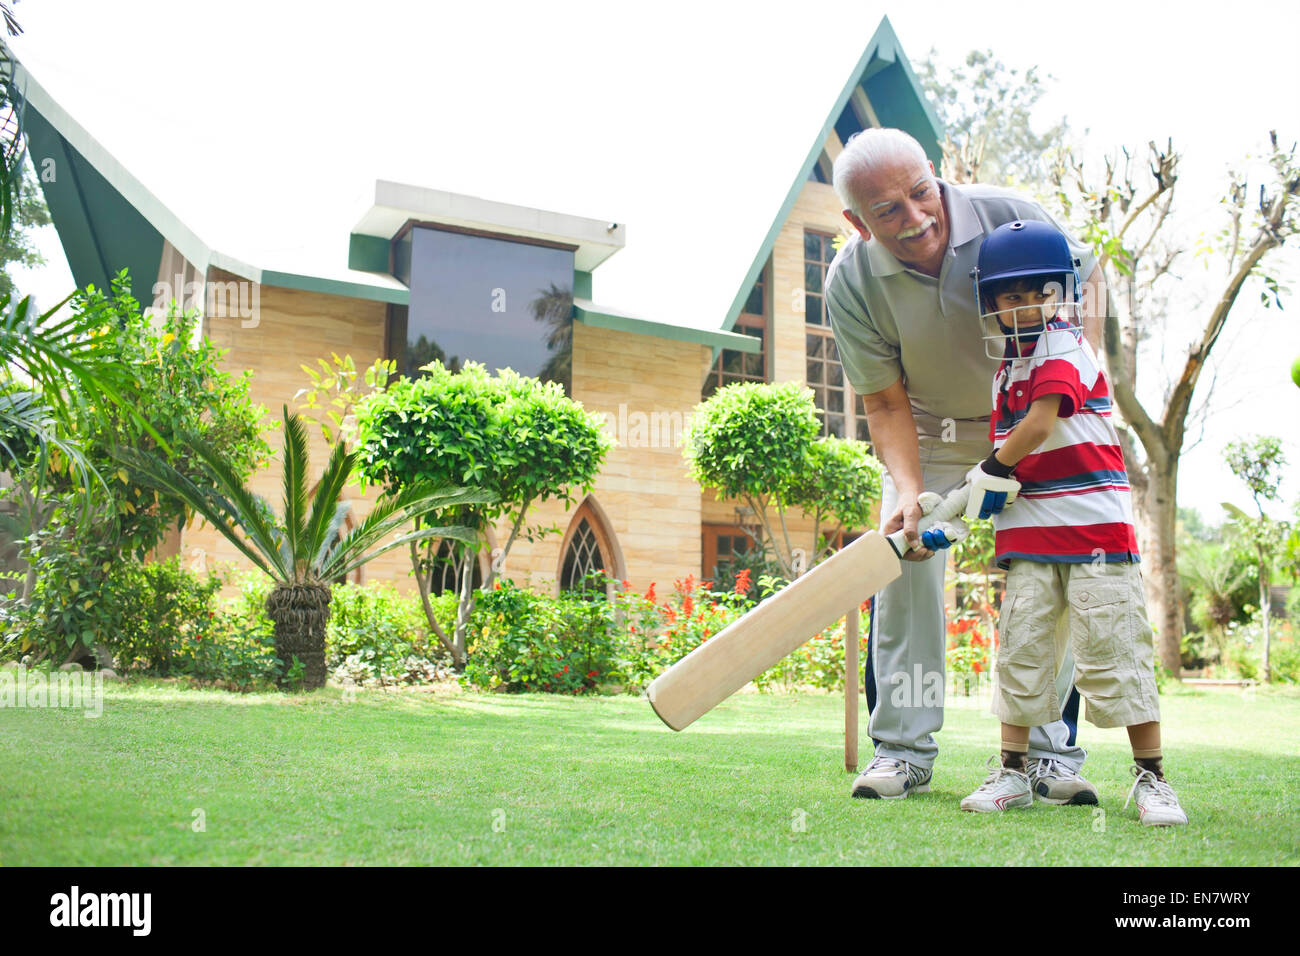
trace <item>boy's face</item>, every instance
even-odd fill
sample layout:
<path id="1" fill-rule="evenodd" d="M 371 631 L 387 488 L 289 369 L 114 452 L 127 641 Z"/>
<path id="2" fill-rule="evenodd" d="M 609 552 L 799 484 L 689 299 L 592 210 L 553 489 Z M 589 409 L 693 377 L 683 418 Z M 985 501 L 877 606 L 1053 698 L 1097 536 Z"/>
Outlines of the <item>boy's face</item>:
<path id="1" fill-rule="evenodd" d="M 1040 331 L 1044 323 L 1056 317 L 1060 295 L 1060 283 L 1052 282 L 1037 290 L 1011 291 L 1002 292 L 993 298 L 998 321 L 1004 331 L 1008 333 L 1023 333 Z"/>

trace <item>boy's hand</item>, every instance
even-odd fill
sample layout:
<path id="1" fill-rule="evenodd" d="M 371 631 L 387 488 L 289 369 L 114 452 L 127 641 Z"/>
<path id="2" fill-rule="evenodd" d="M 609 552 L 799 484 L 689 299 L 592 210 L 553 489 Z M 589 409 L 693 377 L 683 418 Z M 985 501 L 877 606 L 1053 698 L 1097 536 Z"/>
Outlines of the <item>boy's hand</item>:
<path id="1" fill-rule="evenodd" d="M 1020 488 L 1020 483 L 1010 476 L 1010 468 L 999 462 L 994 454 L 970 470 L 965 479 L 970 483 L 970 494 L 965 513 L 966 519 L 987 518 L 1000 512 L 1014 501 Z"/>

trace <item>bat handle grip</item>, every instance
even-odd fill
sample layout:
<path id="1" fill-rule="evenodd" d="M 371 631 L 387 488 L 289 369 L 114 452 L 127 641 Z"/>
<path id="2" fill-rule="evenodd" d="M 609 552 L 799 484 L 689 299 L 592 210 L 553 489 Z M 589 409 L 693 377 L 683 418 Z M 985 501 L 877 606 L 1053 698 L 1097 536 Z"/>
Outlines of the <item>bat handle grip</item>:
<path id="1" fill-rule="evenodd" d="M 917 529 L 918 535 L 938 523 L 951 521 L 964 513 L 969 496 L 969 482 L 965 482 L 948 493 L 939 503 L 923 514 Z M 900 558 L 906 555 L 914 547 L 906 540 L 904 528 L 886 536 L 891 545 Z"/>

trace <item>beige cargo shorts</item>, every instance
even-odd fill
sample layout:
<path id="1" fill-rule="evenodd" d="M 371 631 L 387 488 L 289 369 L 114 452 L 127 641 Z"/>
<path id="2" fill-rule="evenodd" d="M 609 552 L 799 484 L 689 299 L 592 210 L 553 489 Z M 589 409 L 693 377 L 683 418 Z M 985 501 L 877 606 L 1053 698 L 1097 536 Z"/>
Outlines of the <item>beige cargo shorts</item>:
<path id="1" fill-rule="evenodd" d="M 1055 680 L 1068 641 L 1074 657 L 1074 685 L 1087 701 L 1086 719 L 1096 727 L 1120 727 L 1160 720 L 1154 673 L 1153 632 L 1146 615 L 1142 580 L 1137 563 L 1044 563 L 1014 559 L 1007 574 L 1006 594 L 1001 608 L 993 710 L 1003 723 L 1032 727 L 1059 719 L 1062 711 Z"/>

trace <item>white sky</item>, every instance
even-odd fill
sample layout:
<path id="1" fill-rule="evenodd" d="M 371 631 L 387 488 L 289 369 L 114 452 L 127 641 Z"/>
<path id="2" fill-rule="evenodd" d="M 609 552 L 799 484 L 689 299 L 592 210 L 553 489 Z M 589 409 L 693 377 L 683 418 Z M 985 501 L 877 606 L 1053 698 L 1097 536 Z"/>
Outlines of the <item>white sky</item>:
<path id="1" fill-rule="evenodd" d="M 27 33 L 12 45 L 42 85 L 122 163 L 210 246 L 265 267 L 287 269 L 346 256 L 346 234 L 365 208 L 377 177 L 628 224 L 628 246 L 595 272 L 596 300 L 646 316 L 716 327 L 832 102 L 885 13 L 914 65 L 934 47 L 941 62 L 956 63 L 971 49 L 989 47 L 1012 67 L 1038 65 L 1057 79 L 1042 114 L 1066 114 L 1094 149 L 1171 137 L 1182 152 L 1182 228 L 1190 237 L 1212 225 L 1227 166 L 1261 145 L 1270 127 L 1290 142 L 1300 135 L 1300 6 L 1244 0 L 1210 10 L 1106 0 L 1089 4 L 931 2 L 826 4 L 820 20 L 802 3 L 601 2 L 501 3 L 299 3 L 233 0 L 219 4 L 29 0 L 15 10 Z M 1234 438 L 1258 432 L 1282 435 L 1292 463 L 1286 501 L 1300 496 L 1300 390 L 1289 382 L 1289 365 L 1300 352 L 1300 301 L 1293 296 L 1284 312 L 1252 308 L 1244 296 L 1219 347 L 1214 410 L 1202 442 L 1182 458 L 1179 499 L 1218 521 L 1222 500 L 1250 501 L 1221 460 L 1222 445 Z M 41 242 L 50 265 L 18 281 L 47 303 L 71 291 L 72 279 L 52 228 Z M 1285 275 L 1297 277 L 1299 253 L 1287 251 Z"/>

